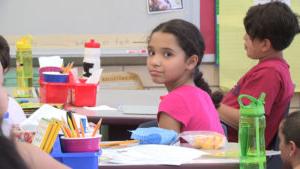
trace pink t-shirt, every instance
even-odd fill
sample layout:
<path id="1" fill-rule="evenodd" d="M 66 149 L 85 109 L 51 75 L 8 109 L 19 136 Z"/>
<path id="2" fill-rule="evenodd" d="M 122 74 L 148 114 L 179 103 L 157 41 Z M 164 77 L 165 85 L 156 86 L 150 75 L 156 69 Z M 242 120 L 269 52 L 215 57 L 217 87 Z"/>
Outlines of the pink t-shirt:
<path id="1" fill-rule="evenodd" d="M 294 92 L 294 86 L 290 74 L 289 70 L 289 66 L 286 61 L 282 58 L 271 58 L 261 61 L 244 75 L 238 82 L 236 86 L 225 96 L 222 102 L 227 105 L 235 108 L 239 110 L 239 105 L 237 99 L 240 94 L 247 94 L 257 98 L 262 92 L 266 92 L 265 105 L 266 126 L 265 135 L 266 147 L 269 149 L 272 140 L 276 134 L 281 120 L 282 120 L 290 102 Z M 228 130 L 228 140 L 238 142 L 238 131 L 233 128 L 229 127 Z"/>
<path id="2" fill-rule="evenodd" d="M 182 124 L 181 132 L 186 131 L 194 131 L 198 130 L 213 131 L 220 133 L 224 135 L 224 133 L 220 121 L 218 114 L 210 97 L 207 93 L 200 88 L 188 85 L 184 85 L 175 89 L 163 97 L 160 103 L 159 108 L 158 118 L 162 111 L 178 121 Z"/>

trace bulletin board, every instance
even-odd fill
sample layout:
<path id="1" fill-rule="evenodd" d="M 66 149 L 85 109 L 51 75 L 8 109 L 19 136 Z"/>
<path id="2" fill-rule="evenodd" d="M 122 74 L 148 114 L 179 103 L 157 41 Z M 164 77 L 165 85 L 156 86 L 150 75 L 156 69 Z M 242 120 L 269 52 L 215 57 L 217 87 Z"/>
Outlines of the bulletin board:
<path id="1" fill-rule="evenodd" d="M 228 0 L 224 1 L 220 0 L 219 3 L 219 7 L 220 11 L 219 16 L 219 39 L 220 71 L 220 87 L 226 90 L 231 89 L 244 74 L 253 66 L 257 64 L 257 60 L 253 60 L 248 58 L 244 50 L 244 44 L 243 37 L 245 33 L 243 23 L 243 19 L 249 7 L 254 4 L 254 0 L 242 0 L 244 1 Z M 290 66 L 291 73 L 292 79 L 296 86 L 296 92 L 300 92 L 300 61 L 299 57 L 300 41 L 300 35 L 298 34 L 295 38 L 293 42 L 284 52 L 284 56 L 287 60 Z M 300 14 L 300 0 L 290 0 L 292 10 L 296 13 Z"/>

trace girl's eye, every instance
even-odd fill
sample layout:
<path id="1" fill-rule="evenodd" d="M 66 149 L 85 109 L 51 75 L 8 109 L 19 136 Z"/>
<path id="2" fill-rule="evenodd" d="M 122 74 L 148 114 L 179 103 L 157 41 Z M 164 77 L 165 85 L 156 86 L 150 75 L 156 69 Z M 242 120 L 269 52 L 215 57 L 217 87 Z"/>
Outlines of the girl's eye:
<path id="1" fill-rule="evenodd" d="M 168 52 L 165 52 L 164 54 L 164 58 L 165 56 L 167 58 L 172 56 L 172 53 Z"/>
<path id="2" fill-rule="evenodd" d="M 151 56 L 155 55 L 155 52 L 151 50 L 148 50 L 148 55 Z"/>

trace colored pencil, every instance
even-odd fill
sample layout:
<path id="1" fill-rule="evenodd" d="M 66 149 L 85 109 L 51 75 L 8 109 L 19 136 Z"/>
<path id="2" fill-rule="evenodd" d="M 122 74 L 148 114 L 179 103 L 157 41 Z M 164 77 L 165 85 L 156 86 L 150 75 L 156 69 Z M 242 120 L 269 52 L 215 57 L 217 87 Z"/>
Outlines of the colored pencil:
<path id="1" fill-rule="evenodd" d="M 94 137 L 95 136 L 97 131 L 99 130 L 97 129 L 100 129 L 102 121 L 102 119 L 101 117 L 94 129 L 93 134 L 92 132 L 92 137 Z"/>

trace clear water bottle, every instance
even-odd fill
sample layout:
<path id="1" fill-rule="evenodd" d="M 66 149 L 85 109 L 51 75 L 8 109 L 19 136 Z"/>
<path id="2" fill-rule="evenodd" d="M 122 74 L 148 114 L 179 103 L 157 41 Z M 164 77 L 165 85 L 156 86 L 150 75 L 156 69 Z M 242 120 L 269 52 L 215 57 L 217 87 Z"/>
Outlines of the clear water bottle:
<path id="1" fill-rule="evenodd" d="M 100 49 L 100 43 L 97 42 L 93 39 L 89 40 L 91 41 L 85 43 L 84 55 L 83 64 L 83 71 L 84 69 L 83 76 L 86 77 L 90 77 L 92 73 L 96 70 L 100 69 L 101 62 L 100 61 L 101 50 Z"/>
<path id="2" fill-rule="evenodd" d="M 264 105 L 265 93 L 262 93 L 258 99 L 248 95 L 239 95 L 238 100 L 240 107 L 239 135 L 240 157 L 240 169 L 265 169 L 266 167 L 265 139 L 265 129 L 266 125 L 265 118 L 265 112 Z M 250 103 L 246 105 L 242 101 L 248 100 Z"/>
<path id="3" fill-rule="evenodd" d="M 16 68 L 17 86 L 16 95 L 19 97 L 32 97 L 32 93 L 33 79 L 32 55 L 32 54 L 31 36 L 25 36 L 16 42 L 16 49 L 17 47 L 16 54 Z"/>

